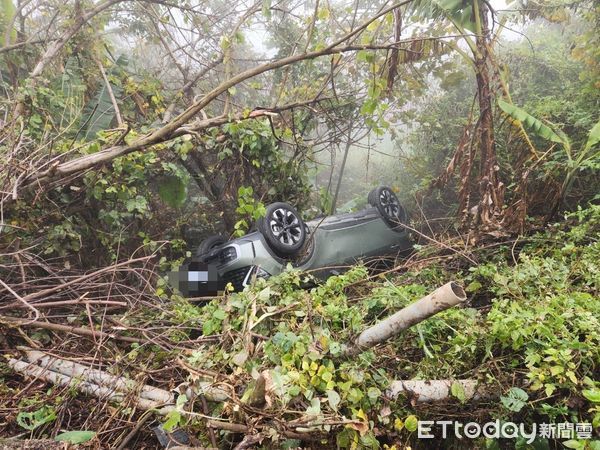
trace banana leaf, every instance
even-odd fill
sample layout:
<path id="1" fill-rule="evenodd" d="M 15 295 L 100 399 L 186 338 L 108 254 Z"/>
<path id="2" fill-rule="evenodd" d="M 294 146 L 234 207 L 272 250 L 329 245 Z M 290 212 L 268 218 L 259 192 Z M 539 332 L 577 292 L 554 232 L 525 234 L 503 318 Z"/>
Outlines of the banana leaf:
<path id="1" fill-rule="evenodd" d="M 90 141 L 96 138 L 98 132 L 109 129 L 116 116 L 106 84 L 101 81 L 96 92 L 92 98 L 84 108 L 82 116 L 82 123 L 85 124 L 82 130 L 83 139 Z M 111 75 L 120 75 L 126 68 L 128 61 L 125 57 L 119 57 L 115 63 L 107 73 L 109 80 Z M 111 89 L 118 102 L 122 94 L 122 88 L 110 82 Z"/>
<path id="2" fill-rule="evenodd" d="M 525 128 L 539 137 L 554 142 L 562 144 L 570 148 L 570 143 L 564 134 L 554 130 L 541 121 L 522 109 L 501 99 L 498 99 L 498 105 L 505 113 L 515 120 L 517 120 L 522 123 Z"/>

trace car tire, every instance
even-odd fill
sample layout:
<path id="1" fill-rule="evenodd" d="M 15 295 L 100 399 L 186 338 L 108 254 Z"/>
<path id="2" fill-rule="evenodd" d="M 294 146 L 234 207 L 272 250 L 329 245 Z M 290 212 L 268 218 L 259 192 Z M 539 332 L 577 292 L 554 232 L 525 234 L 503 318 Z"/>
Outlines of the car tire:
<path id="1" fill-rule="evenodd" d="M 397 197 L 390 187 L 380 186 L 371 191 L 368 196 L 368 203 L 377 208 L 382 218 L 387 225 L 394 229 L 399 229 L 403 228 L 403 224 L 407 224 L 407 215 L 405 210 L 400 203 Z"/>
<path id="2" fill-rule="evenodd" d="M 303 248 L 306 238 L 306 230 L 305 225 L 296 209 L 287 203 L 277 202 L 267 206 L 265 216 L 258 221 L 258 228 L 265 240 L 269 248 L 279 257 L 288 258 L 295 256 Z"/>
<path id="3" fill-rule="evenodd" d="M 198 247 L 196 253 L 196 257 L 201 257 L 207 254 L 213 249 L 218 246 L 225 244 L 228 240 L 227 236 L 221 235 L 212 235 L 205 239 L 204 239 Z"/>
<path id="4" fill-rule="evenodd" d="M 377 204 L 375 199 L 376 191 L 380 188 L 375 188 L 369 192 L 367 199 L 367 203 L 372 206 L 376 208 Z"/>

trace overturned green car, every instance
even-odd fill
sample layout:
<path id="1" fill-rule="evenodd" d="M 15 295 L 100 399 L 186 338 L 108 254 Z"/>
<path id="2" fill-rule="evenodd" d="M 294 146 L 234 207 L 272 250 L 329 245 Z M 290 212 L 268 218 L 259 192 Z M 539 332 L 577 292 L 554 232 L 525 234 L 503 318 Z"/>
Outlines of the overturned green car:
<path id="1" fill-rule="evenodd" d="M 409 250 L 412 246 L 406 229 L 407 215 L 391 188 L 380 186 L 368 194 L 369 207 L 357 212 L 318 218 L 304 222 L 294 207 L 286 203 L 280 202 L 267 205 L 265 217 L 258 221 L 256 231 L 231 241 L 222 236 L 212 236 L 204 240 L 197 249 L 196 255 L 183 272 L 179 272 L 178 279 L 179 287 L 186 296 L 212 295 L 230 282 L 235 290 L 241 290 L 256 277 L 266 278 L 282 272 L 288 264 L 322 278 L 339 273 L 343 267 L 365 259 Z"/>

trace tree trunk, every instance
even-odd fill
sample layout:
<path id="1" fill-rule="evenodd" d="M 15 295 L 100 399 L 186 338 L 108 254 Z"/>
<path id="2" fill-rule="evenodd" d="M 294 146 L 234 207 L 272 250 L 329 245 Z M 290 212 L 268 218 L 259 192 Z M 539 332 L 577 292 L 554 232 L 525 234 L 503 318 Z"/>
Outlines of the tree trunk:
<path id="1" fill-rule="evenodd" d="M 347 159 L 350 148 L 353 142 L 352 139 L 352 134 L 354 123 L 355 118 L 351 118 L 348 124 L 347 142 L 346 142 L 338 179 L 335 192 L 332 201 L 331 209 L 330 214 L 334 214 L 336 209 L 339 193 L 340 188 L 342 183 L 344 173 Z"/>
<path id="2" fill-rule="evenodd" d="M 490 79 L 490 33 L 488 28 L 487 11 L 487 6 L 474 0 L 474 13 L 480 17 L 480 31 L 476 37 L 476 48 L 475 61 L 478 101 L 480 114 L 479 129 L 479 136 L 480 158 L 478 184 L 479 182 L 479 204 L 476 212 L 471 219 L 477 224 L 481 224 L 487 230 L 497 229 L 501 220 L 504 198 L 504 185 L 498 179 L 498 168 L 494 135 L 493 112 L 493 94 Z"/>

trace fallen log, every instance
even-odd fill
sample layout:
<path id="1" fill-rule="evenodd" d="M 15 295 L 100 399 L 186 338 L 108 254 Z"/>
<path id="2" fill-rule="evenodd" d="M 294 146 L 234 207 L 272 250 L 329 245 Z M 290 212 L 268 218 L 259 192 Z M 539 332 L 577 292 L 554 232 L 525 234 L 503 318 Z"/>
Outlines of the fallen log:
<path id="1" fill-rule="evenodd" d="M 57 372 L 30 362 L 8 358 L 8 365 L 16 372 L 64 387 L 74 386 L 83 393 L 102 399 L 121 402 L 125 400 L 127 393 L 114 390 L 114 386 L 102 386 Z M 131 401 L 141 409 L 151 409 L 160 415 L 166 415 L 175 409 L 175 399 L 174 395 L 172 404 L 165 405 L 149 399 L 131 395 Z M 251 430 L 248 426 L 214 419 L 207 419 L 207 426 L 236 433 L 251 434 Z M 289 438 L 307 440 L 319 440 L 324 437 L 320 434 L 296 432 L 289 430 L 284 430 L 280 433 Z M 225 401 L 228 398 L 224 392 L 205 383 L 200 388 L 207 399 L 211 399 L 209 395 L 211 388 L 221 396 L 219 400 L 215 397 L 211 397 L 216 401 Z M 68 366 L 55 364 L 53 366 L 63 369 Z M 172 394 L 164 390 L 162 395 Z M 133 380 L 124 380 L 126 385 Z M 37 361 L 47 361 L 44 357 Z M 101 377 L 102 381 L 107 381 L 106 377 Z M 60 360 L 65 363 L 69 362 Z"/>
<path id="2" fill-rule="evenodd" d="M 7 363 L 13 370 L 28 376 L 32 376 L 64 387 L 74 385 L 81 391 L 89 395 L 114 401 L 122 401 L 127 397 L 131 398 L 135 405 L 142 409 L 156 409 L 159 414 L 166 414 L 174 409 L 176 398 L 175 393 L 148 385 L 140 385 L 133 380 L 123 377 L 119 377 L 97 369 L 93 369 L 82 364 L 57 358 L 38 351 L 25 348 L 26 361 L 10 358 Z M 190 387 L 186 393 L 190 397 L 194 395 L 203 395 L 208 401 L 221 402 L 226 401 L 229 397 L 225 391 L 206 381 L 198 381 L 194 387 Z"/>
<path id="3" fill-rule="evenodd" d="M 395 399 L 402 394 L 406 394 L 413 400 L 417 402 L 433 402 L 447 400 L 451 395 L 453 383 L 458 385 L 464 395 L 464 400 L 477 399 L 481 397 L 480 387 L 477 380 L 468 379 L 462 380 L 397 380 L 392 382 L 386 393 L 389 398 Z"/>
<path id="4" fill-rule="evenodd" d="M 112 401 L 123 402 L 126 397 L 126 393 L 116 391 L 112 388 L 101 386 L 65 375 L 28 362 L 9 358 L 8 365 L 15 371 L 28 376 L 37 378 L 64 387 L 75 386 L 79 391 L 92 396 Z M 142 409 L 156 409 L 162 414 L 166 414 L 175 407 L 170 405 L 164 406 L 157 402 L 133 396 L 131 398 L 135 405 Z"/>
<path id="5" fill-rule="evenodd" d="M 108 387 L 121 392 L 135 392 L 139 384 L 133 380 L 109 374 L 101 370 L 91 368 L 82 364 L 53 357 L 39 351 L 21 347 L 19 349 L 25 352 L 27 361 L 61 374 L 75 378 L 78 378 L 97 385 Z M 173 404 L 175 399 L 173 393 L 148 385 L 144 385 L 139 388 L 139 397 L 160 403 L 167 404 Z"/>
<path id="6" fill-rule="evenodd" d="M 463 303 L 467 298 L 465 292 L 458 283 L 451 281 L 440 287 L 430 294 L 411 304 L 367 329 L 362 332 L 354 342 L 354 344 L 346 350 L 346 355 L 353 355 L 383 342 L 418 323 L 436 314 L 453 306 Z"/>

